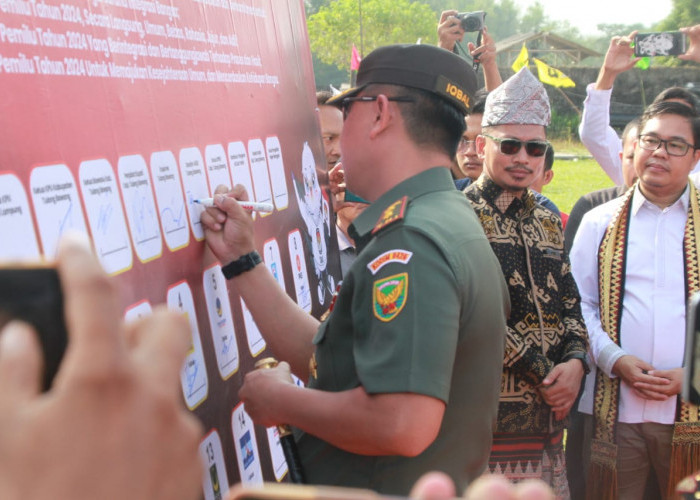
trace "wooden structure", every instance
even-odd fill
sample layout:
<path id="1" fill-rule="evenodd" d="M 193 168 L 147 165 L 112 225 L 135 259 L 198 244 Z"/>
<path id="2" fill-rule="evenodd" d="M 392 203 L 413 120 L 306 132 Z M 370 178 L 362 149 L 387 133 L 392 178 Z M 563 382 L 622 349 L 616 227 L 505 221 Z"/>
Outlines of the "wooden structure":
<path id="1" fill-rule="evenodd" d="M 499 67 L 509 67 L 520 53 L 522 46 L 526 45 L 530 58 L 536 57 L 543 60 L 553 67 L 578 65 L 582 59 L 589 57 L 601 57 L 603 54 L 548 31 L 532 32 L 522 34 L 517 34 L 500 41 L 496 42 L 497 61 Z"/>

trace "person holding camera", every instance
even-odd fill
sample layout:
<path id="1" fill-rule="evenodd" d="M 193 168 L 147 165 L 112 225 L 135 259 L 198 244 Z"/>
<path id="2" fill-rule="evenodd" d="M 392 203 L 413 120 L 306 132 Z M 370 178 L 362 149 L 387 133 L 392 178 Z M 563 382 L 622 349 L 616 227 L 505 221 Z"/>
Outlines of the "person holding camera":
<path id="1" fill-rule="evenodd" d="M 478 47 L 472 42 L 468 42 L 468 51 L 473 60 L 482 66 L 484 74 L 484 85 L 487 91 L 493 90 L 503 82 L 497 66 L 495 42 L 488 32 L 487 28 L 484 23 L 485 13 L 481 12 L 471 13 L 459 13 L 454 10 L 447 10 L 442 12 L 437 28 L 438 38 L 438 47 L 457 53 L 458 42 L 462 41 L 466 32 L 480 31 L 481 35 L 481 43 Z"/>

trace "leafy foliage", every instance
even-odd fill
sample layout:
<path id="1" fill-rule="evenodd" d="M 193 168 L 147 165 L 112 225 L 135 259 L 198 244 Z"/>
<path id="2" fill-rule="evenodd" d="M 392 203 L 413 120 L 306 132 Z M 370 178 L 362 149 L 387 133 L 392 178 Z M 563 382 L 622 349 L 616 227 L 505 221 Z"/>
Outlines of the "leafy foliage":
<path id="1" fill-rule="evenodd" d="M 335 66 L 340 74 L 349 74 L 350 53 L 353 42 L 364 56 L 378 46 L 395 43 L 414 43 L 420 39 L 422 43 L 437 44 L 436 26 L 442 10 L 456 10 L 460 12 L 484 11 L 489 32 L 496 41 L 503 40 L 515 34 L 543 31 L 549 31 L 603 53 L 607 50 L 610 38 L 615 35 L 627 34 L 634 30 L 646 31 L 655 30 L 675 30 L 682 26 L 689 26 L 700 23 L 700 11 L 697 0 L 673 0 L 673 9 L 670 15 L 653 28 L 635 24 L 602 24 L 597 27 L 603 34 L 599 36 L 583 36 L 569 21 L 554 21 L 548 18 L 547 12 L 539 1 L 532 4 L 522 13 L 512 0 L 304 0 L 307 15 L 309 38 L 316 68 L 325 75 L 333 75 L 332 69 L 319 64 Z M 677 58 L 655 58 L 654 65 L 674 65 L 680 62 Z M 333 81 L 317 73 L 317 82 L 324 86 Z M 462 45 L 466 47 L 466 41 L 476 41 L 476 33 L 468 33 Z M 603 62 L 601 57 L 594 60 L 586 60 L 585 64 L 598 66 Z M 556 66 L 560 60 L 547 61 Z M 360 6 L 362 14 L 362 26 L 360 26 Z"/>
<path id="2" fill-rule="evenodd" d="M 361 5 L 363 22 L 360 26 L 360 3 L 356 0 L 337 0 L 321 8 L 307 20 L 311 49 L 318 59 L 327 64 L 333 64 L 342 69 L 349 69 L 351 48 L 354 42 L 362 56 L 379 46 L 396 43 L 416 43 L 419 39 L 424 43 L 437 44 L 435 13 L 424 3 L 405 0 L 396 0 L 389 2 L 382 0 L 362 0 Z"/>
<path id="3" fill-rule="evenodd" d="M 659 31 L 675 31 L 682 27 L 689 27 L 700 23 L 700 8 L 698 5 L 698 0 L 673 0 L 673 7 L 669 16 L 658 24 L 655 29 Z M 659 66 L 672 66 L 695 65 L 698 63 L 682 61 L 674 57 L 654 58 L 653 64 Z"/>
<path id="4" fill-rule="evenodd" d="M 698 5 L 698 0 L 673 0 L 673 7 L 670 15 L 659 23 L 656 29 L 660 31 L 669 31 L 676 30 L 681 27 L 689 27 L 700 23 L 700 9 Z"/>

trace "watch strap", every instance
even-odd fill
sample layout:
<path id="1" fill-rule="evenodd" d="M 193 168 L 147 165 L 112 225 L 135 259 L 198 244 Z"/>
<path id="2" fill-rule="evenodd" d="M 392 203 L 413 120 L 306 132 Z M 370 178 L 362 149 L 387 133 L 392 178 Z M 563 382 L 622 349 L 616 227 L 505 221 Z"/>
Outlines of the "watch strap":
<path id="1" fill-rule="evenodd" d="M 584 369 L 584 373 L 587 374 L 590 372 L 590 368 L 588 364 L 588 357 L 587 353 L 581 352 L 574 352 L 567 355 L 563 360 L 563 363 L 572 359 L 578 359 L 582 364 Z"/>
<path id="2" fill-rule="evenodd" d="M 252 269 L 263 261 L 257 251 L 253 251 L 242 256 L 238 259 L 222 267 L 222 272 L 226 279 L 229 280 Z"/>

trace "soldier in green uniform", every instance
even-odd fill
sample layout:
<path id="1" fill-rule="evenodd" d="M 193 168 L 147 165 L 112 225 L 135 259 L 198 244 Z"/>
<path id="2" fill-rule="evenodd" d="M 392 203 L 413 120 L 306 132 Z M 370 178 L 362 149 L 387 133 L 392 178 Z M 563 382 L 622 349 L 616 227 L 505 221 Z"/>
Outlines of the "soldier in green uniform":
<path id="1" fill-rule="evenodd" d="M 225 195 L 219 190 L 213 206 L 202 217 L 208 243 L 243 298 L 272 351 L 285 362 L 275 369 L 249 373 L 239 394 L 254 422 L 267 426 L 285 423 L 297 428 L 297 443 L 307 478 L 312 483 L 370 488 L 388 494 L 408 494 L 413 483 L 425 472 L 436 469 L 448 473 L 460 490 L 485 470 L 500 387 L 508 297 L 501 270 L 476 217 L 463 195 L 455 189 L 448 169 L 464 129 L 464 116 L 477 81 L 468 63 L 446 51 L 422 44 L 380 47 L 364 59 L 358 73 L 358 86 L 334 98 L 346 118 L 341 139 L 347 188 L 371 203 L 349 229 L 360 253 L 345 277 L 329 315 L 321 324 L 295 305 L 280 289 L 255 252 L 251 218 L 235 201 L 248 196 L 240 185 Z M 289 378 L 289 369 L 309 383 L 307 389 L 294 385 Z"/>

